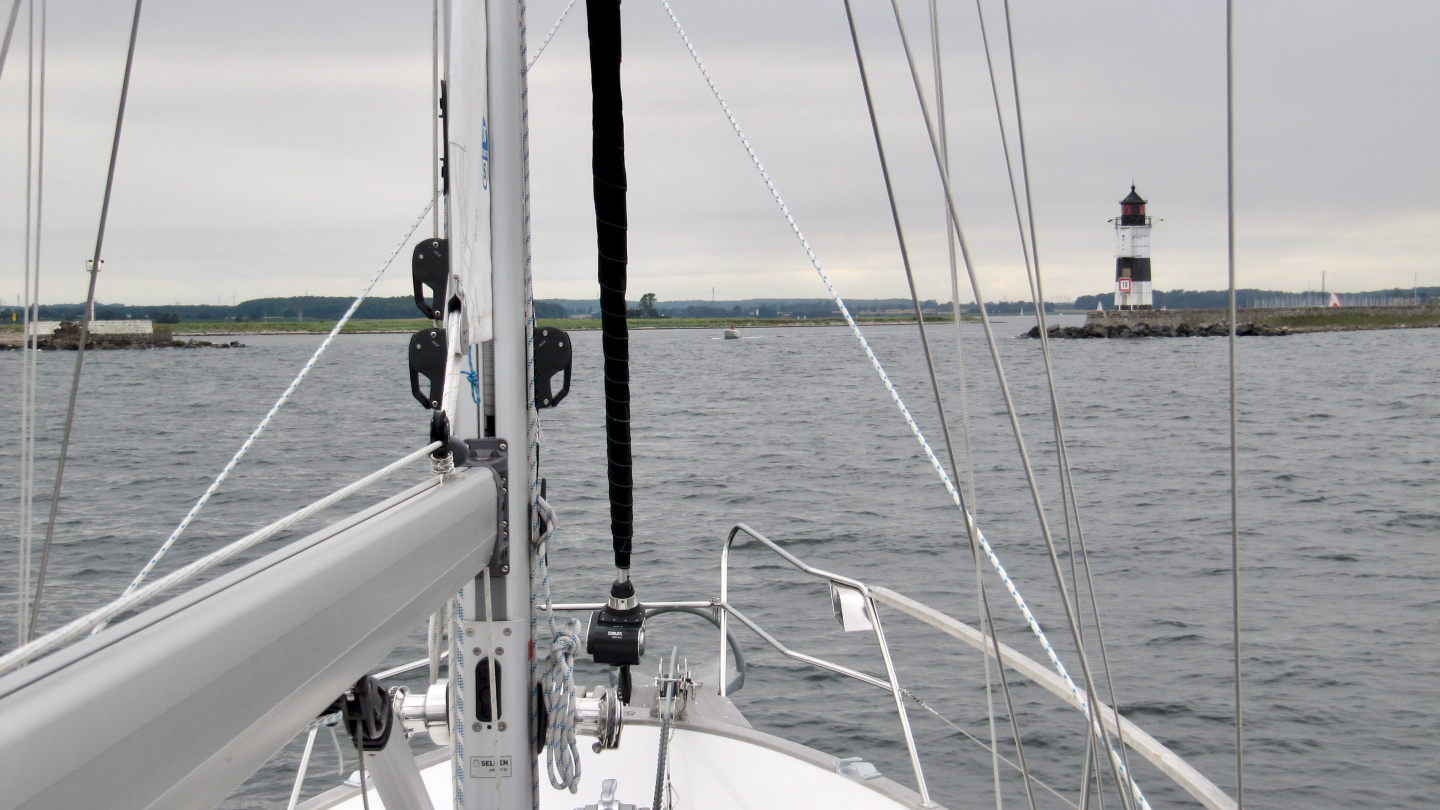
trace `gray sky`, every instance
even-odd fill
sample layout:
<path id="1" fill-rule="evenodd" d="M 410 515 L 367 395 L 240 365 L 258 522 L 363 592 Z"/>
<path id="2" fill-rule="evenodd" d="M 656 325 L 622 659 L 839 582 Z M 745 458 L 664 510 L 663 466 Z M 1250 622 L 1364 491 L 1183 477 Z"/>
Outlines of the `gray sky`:
<path id="1" fill-rule="evenodd" d="M 430 3 L 147 0 L 99 291 L 101 301 L 202 303 L 276 295 L 354 295 L 419 213 L 429 193 Z M 1301 290 L 1321 282 L 1341 291 L 1440 283 L 1440 4 L 1425 0 L 1370 2 L 1267 1 L 1237 4 L 1237 212 L 1240 286 Z M 1013 12 L 1041 253 L 1050 300 L 1104 291 L 1113 284 L 1113 218 L 1132 178 L 1158 219 L 1151 243 L 1157 289 L 1213 289 L 1225 286 L 1223 3 L 1014 0 Z M 905 289 L 840 0 L 673 0 L 676 12 L 842 294 L 856 297 L 903 296 Z M 632 298 L 653 291 L 661 298 L 823 297 L 825 293 L 656 0 L 627 1 L 625 81 L 630 177 Z M 93 240 L 129 22 L 129 3 L 88 1 L 51 4 L 43 300 L 80 301 Z M 582 0 L 530 76 L 536 295 L 573 298 L 595 296 L 586 48 Z M 988 299 L 1027 297 L 973 2 L 944 2 L 941 11 L 953 172 L 961 215 Z M 950 298 L 939 187 L 887 1 L 854 0 L 923 296 Z M 0 291 L 10 304 L 19 295 L 23 250 L 25 16 L 0 86 Z M 551 26 L 565 0 L 532 0 L 529 7 L 532 49 Z M 923 2 L 902 2 L 913 44 L 929 48 Z M 985 0 L 992 45 L 1003 60 L 1002 6 Z M 408 266 L 401 260 L 376 294 L 407 293 Z"/>

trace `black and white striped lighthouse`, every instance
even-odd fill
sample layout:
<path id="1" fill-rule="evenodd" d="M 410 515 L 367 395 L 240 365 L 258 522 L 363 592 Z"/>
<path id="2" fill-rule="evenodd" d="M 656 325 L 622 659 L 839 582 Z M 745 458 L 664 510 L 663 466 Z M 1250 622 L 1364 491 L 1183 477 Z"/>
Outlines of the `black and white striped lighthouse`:
<path id="1" fill-rule="evenodd" d="M 1121 201 L 1122 211 L 1120 218 L 1114 220 L 1117 238 L 1115 308 L 1121 310 L 1152 310 L 1153 306 L 1150 254 L 1151 218 L 1144 213 L 1147 201 L 1140 197 L 1132 184 L 1129 194 Z"/>

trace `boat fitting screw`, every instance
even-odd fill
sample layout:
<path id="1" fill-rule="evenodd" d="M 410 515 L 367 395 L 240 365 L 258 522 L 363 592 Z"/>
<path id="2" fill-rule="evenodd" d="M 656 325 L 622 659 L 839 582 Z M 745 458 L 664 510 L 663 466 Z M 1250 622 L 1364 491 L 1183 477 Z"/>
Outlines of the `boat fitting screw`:
<path id="1" fill-rule="evenodd" d="M 504 636 L 508 636 L 512 635 L 512 628 L 507 627 L 502 630 Z"/>
<path id="2" fill-rule="evenodd" d="M 498 446 L 500 451 L 505 451 L 507 448 L 507 444 L 503 442 L 501 442 Z"/>
<path id="3" fill-rule="evenodd" d="M 506 732 L 507 726 L 504 721 L 497 722 L 497 727 L 498 731 L 502 732 Z"/>
<path id="4" fill-rule="evenodd" d="M 467 637 L 472 636 L 474 632 L 473 628 L 466 628 L 465 630 L 465 634 Z"/>
<path id="5" fill-rule="evenodd" d="M 504 654 L 504 650 L 503 647 L 497 647 L 496 650 L 496 656 L 500 656 Z"/>
<path id="6" fill-rule="evenodd" d="M 482 726 L 480 722 L 476 722 L 472 724 L 472 730 L 476 732 L 480 732 L 482 730 Z"/>

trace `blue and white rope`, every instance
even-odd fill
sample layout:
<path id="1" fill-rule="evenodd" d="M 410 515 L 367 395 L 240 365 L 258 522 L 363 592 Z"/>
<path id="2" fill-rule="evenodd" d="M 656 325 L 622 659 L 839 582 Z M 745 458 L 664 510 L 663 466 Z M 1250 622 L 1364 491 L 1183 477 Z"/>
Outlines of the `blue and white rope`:
<path id="1" fill-rule="evenodd" d="M 466 667 L 463 638 L 464 634 L 464 589 L 462 588 L 447 606 L 447 612 L 451 619 L 450 644 L 453 685 L 449 692 L 451 707 L 450 715 L 454 725 L 451 732 L 454 786 L 454 810 L 463 810 L 465 806 L 464 794 L 465 772 L 464 732 L 465 728 L 465 677 Z"/>
<path id="2" fill-rule="evenodd" d="M 573 674 L 575 657 L 582 651 L 580 621 L 572 618 L 558 625 L 552 609 L 552 598 L 548 568 L 548 548 L 554 535 L 555 513 L 546 500 L 537 496 L 537 512 L 544 514 L 546 530 L 543 535 L 537 533 L 533 547 L 531 574 L 532 624 L 532 638 L 536 638 L 537 611 L 542 607 L 548 622 L 548 643 L 543 660 L 537 655 L 532 662 L 532 679 L 542 686 L 547 711 L 546 742 L 548 775 L 552 786 L 557 789 L 569 789 L 572 794 L 577 792 L 581 773 L 581 768 L 576 741 L 575 700 Z"/>
<path id="3" fill-rule="evenodd" d="M 959 493 L 906 406 L 801 230 L 700 58 L 667 0 L 660 0 L 713 94 L 792 230 L 867 356 L 869 360 L 957 507 L 962 504 Z M 1084 715 L 1100 739 L 1098 720 L 1093 715 L 1085 692 L 1076 686 L 1029 607 L 969 512 L 961 507 L 964 518 L 973 530 L 974 535 L 1057 672 L 1078 702 Z M 1141 808 L 1149 807 L 1138 787 L 1126 772 Z M 1124 774 L 1125 769 L 1112 745 L 1109 753 Z"/>
<path id="4" fill-rule="evenodd" d="M 530 508 L 530 636 L 538 654 L 531 655 L 531 684 L 541 686 L 547 712 L 545 737 L 548 777 L 553 789 L 566 789 L 576 794 L 582 773 L 576 740 L 573 669 L 575 656 L 581 652 L 580 621 L 571 619 L 558 626 L 554 615 L 548 568 L 548 549 L 554 536 L 555 512 L 540 493 L 538 464 L 541 432 L 534 388 L 534 342 L 533 263 L 531 249 L 531 229 L 528 106 L 528 81 L 522 76 L 522 217 L 524 256 L 524 291 L 526 354 L 527 461 Z M 548 625 L 547 642 L 542 648 L 537 628 L 540 610 L 544 611 Z M 574 4 L 572 0 L 540 46 L 542 52 Z M 526 30 L 526 6 L 520 3 L 521 44 L 523 50 Z M 538 773 L 532 777 L 532 795 L 538 807 Z M 543 536 L 539 529 L 542 514 L 545 525 Z"/>
<path id="5" fill-rule="evenodd" d="M 475 359 L 475 348 L 472 344 L 467 354 L 467 368 L 462 372 L 469 384 L 473 403 L 479 406 L 482 402 L 482 398 L 479 372 L 476 366 Z"/>
<path id="6" fill-rule="evenodd" d="M 434 201 L 429 201 L 418 217 L 353 302 L 257 426 L 247 438 L 177 527 L 123 592 L 122 597 L 131 594 L 141 585 L 208 502 L 302 382 L 399 254 L 432 209 Z M 104 629 L 104 623 L 92 630 L 92 635 Z"/>
<path id="7" fill-rule="evenodd" d="M 339 723 L 342 717 L 342 713 L 337 711 L 329 714 L 323 715 L 310 722 L 301 733 L 312 731 L 324 726 L 333 726 Z"/>
<path id="8" fill-rule="evenodd" d="M 547 34 L 526 66 L 526 74 L 532 69 L 565 20 L 576 0 L 569 0 L 556 21 Z M 524 14 L 522 5 L 522 16 Z"/>

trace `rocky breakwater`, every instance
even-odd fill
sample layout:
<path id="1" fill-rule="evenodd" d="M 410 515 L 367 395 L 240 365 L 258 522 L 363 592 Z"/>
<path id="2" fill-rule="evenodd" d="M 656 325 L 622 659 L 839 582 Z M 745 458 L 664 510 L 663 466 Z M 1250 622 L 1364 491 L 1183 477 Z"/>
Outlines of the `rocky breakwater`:
<path id="1" fill-rule="evenodd" d="M 186 340 L 174 339 L 170 329 L 162 326 L 145 329 L 130 329 L 100 328 L 92 331 L 87 335 L 86 350 L 111 350 L 165 348 L 240 348 L 244 346 L 237 341 L 219 342 L 192 339 Z M 40 334 L 37 339 L 38 348 L 42 350 L 77 350 L 80 342 L 80 325 L 73 322 L 62 322 L 49 334 Z M 6 348 L 22 348 L 18 334 L 16 340 L 7 342 Z"/>
<path id="2" fill-rule="evenodd" d="M 1192 325 L 1184 322 L 1175 324 L 1140 322 L 1132 323 L 1088 323 L 1082 326 L 1052 326 L 1047 329 L 1047 337 L 1063 339 L 1171 337 L 1216 337 L 1229 335 L 1229 324 L 1225 322 L 1213 322 Z M 1263 324 L 1239 323 L 1236 328 L 1236 336 L 1280 336 L 1292 334 L 1292 330 L 1288 327 Z M 1025 334 L 1031 338 L 1039 338 L 1040 333 L 1038 325 Z"/>

